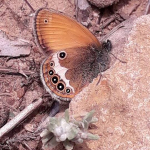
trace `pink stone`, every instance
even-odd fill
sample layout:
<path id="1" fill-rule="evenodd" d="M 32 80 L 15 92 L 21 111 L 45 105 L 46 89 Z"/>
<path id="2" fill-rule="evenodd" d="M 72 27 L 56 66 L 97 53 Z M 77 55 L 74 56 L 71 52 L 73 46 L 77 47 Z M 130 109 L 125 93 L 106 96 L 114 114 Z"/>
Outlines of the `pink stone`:
<path id="1" fill-rule="evenodd" d="M 104 72 L 100 83 L 96 85 L 99 77 L 93 81 L 93 82 L 71 101 L 70 106 L 70 112 L 72 116 L 76 115 L 81 115 L 94 109 L 96 111 L 95 115 L 98 119 L 98 121 L 95 128 L 90 129 L 90 132 L 100 135 L 100 139 L 96 141 L 87 141 L 86 144 L 88 149 L 95 150 L 111 150 L 118 149 L 116 150 L 137 149 L 144 149 L 148 150 L 150 147 L 150 136 L 149 132 L 150 130 L 149 126 L 150 120 L 149 118 L 150 114 L 150 17 L 149 15 L 143 16 L 135 20 L 131 31 L 128 30 L 128 33 L 120 35 L 120 39 L 117 40 L 122 44 L 122 49 L 118 50 L 115 46 L 112 52 L 116 54 L 118 58 L 127 62 L 122 64 L 119 60 L 115 60 L 112 56 L 112 63 L 109 69 Z M 119 41 L 125 35 L 127 35 L 126 39 L 124 44 Z M 111 38 L 111 39 L 115 38 L 115 33 Z M 125 28 L 121 30 L 127 30 Z M 112 39 L 113 44 L 114 46 L 114 42 Z"/>

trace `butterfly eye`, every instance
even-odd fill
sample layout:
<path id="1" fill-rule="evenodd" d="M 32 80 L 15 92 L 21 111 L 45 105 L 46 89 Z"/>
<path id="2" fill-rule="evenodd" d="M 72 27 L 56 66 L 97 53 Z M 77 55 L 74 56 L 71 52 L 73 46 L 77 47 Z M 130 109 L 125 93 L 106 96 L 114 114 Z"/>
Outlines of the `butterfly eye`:
<path id="1" fill-rule="evenodd" d="M 66 93 L 68 93 L 68 95 L 71 91 L 68 87 L 66 90 Z"/>
<path id="2" fill-rule="evenodd" d="M 62 83 L 58 83 L 57 88 L 57 89 L 61 91 L 64 90 L 64 84 Z"/>
<path id="3" fill-rule="evenodd" d="M 61 59 L 65 59 L 67 55 L 66 52 L 62 51 L 64 52 L 60 52 L 58 55 L 59 58 Z"/>
<path id="4" fill-rule="evenodd" d="M 54 62 L 52 60 L 50 63 L 51 68 L 52 67 L 54 66 Z"/>
<path id="5" fill-rule="evenodd" d="M 44 19 L 44 23 L 48 23 L 48 20 L 46 19 Z"/>
<path id="6" fill-rule="evenodd" d="M 52 81 L 55 85 L 58 81 L 58 77 L 56 76 L 55 76 L 53 78 L 52 76 Z"/>
<path id="7" fill-rule="evenodd" d="M 54 73 L 54 71 L 52 70 L 51 71 L 50 69 L 49 74 L 51 77 Z"/>

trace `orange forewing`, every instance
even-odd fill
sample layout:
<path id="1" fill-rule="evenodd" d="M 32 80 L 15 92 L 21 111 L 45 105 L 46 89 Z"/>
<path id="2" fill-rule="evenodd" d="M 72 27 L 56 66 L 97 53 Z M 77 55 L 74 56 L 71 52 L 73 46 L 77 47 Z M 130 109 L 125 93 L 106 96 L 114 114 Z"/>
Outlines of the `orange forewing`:
<path id="1" fill-rule="evenodd" d="M 89 45 L 92 44 L 96 45 L 98 48 L 100 45 L 100 44 L 96 37 L 87 29 L 83 26 L 78 23 L 73 19 L 66 16 L 60 13 L 45 9 L 41 9 L 39 10 L 38 10 L 35 16 L 35 19 L 34 30 L 37 43 L 42 50 L 42 51 L 47 52 L 56 52 L 60 50 L 77 47 L 84 47 Z"/>

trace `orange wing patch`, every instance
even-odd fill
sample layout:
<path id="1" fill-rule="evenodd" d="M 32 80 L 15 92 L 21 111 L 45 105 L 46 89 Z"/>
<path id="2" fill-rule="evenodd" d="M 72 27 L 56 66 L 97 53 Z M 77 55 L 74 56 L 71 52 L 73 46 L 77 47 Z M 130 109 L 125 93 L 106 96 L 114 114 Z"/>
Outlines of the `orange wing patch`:
<path id="1" fill-rule="evenodd" d="M 44 49 L 46 49 L 46 51 L 56 52 L 57 51 L 66 49 L 71 48 L 80 47 L 84 47 L 89 45 L 92 44 L 98 47 L 100 47 L 100 44 L 96 37 L 87 29 L 83 26 L 78 23 L 74 20 L 62 14 L 54 12 L 52 12 L 46 9 L 41 9 L 43 10 L 37 11 L 35 18 L 35 23 L 34 28 L 36 36 L 37 43 L 41 48 L 44 52 Z"/>

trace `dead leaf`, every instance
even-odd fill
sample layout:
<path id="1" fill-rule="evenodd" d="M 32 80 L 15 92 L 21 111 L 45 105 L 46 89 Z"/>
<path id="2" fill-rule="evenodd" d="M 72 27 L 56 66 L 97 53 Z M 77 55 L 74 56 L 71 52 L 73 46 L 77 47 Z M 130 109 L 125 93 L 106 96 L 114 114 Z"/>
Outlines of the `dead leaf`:
<path id="1" fill-rule="evenodd" d="M 7 56 L 12 57 L 25 56 L 30 54 L 30 52 L 31 44 L 28 42 L 22 39 L 15 38 L 17 39 L 13 40 L 10 40 L 7 36 L 3 31 L 0 31 L 0 56 Z"/>

